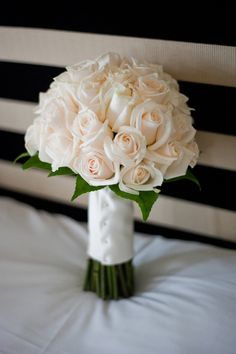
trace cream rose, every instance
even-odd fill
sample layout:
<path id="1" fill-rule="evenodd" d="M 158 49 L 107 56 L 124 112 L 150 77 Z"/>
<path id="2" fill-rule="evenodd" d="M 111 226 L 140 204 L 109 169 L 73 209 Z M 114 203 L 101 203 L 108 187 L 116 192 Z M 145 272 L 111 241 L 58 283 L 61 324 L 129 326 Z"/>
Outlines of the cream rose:
<path id="1" fill-rule="evenodd" d="M 60 167 L 71 167 L 71 164 L 74 157 L 76 153 L 76 150 L 78 151 L 78 144 L 77 149 L 76 149 L 76 145 L 74 140 L 71 135 L 67 134 L 68 135 L 57 133 L 53 133 L 48 136 L 48 138 L 45 147 L 45 151 L 47 154 L 51 159 L 52 163 L 51 162 L 53 172 L 57 170 Z"/>
<path id="2" fill-rule="evenodd" d="M 82 141 L 86 141 L 91 138 L 94 137 L 101 128 L 103 125 L 98 118 L 96 114 L 96 113 L 89 109 L 84 109 L 78 113 L 73 122 L 72 130 L 75 135 L 79 137 Z"/>
<path id="3" fill-rule="evenodd" d="M 76 86 L 72 84 L 68 83 L 62 83 L 54 81 L 50 86 L 50 88 L 46 93 L 42 94 L 40 94 L 40 106 L 39 106 L 42 111 L 43 107 L 47 102 L 50 98 L 50 97 L 59 99 L 63 99 L 67 106 L 69 110 L 75 113 L 79 113 L 77 112 L 81 109 L 81 105 L 80 102 L 78 102 L 76 94 Z"/>
<path id="4" fill-rule="evenodd" d="M 156 168 L 153 162 L 146 160 L 144 160 L 136 166 L 132 167 L 123 167 L 121 171 L 121 177 L 119 185 L 120 190 L 129 193 L 138 195 L 140 193 L 137 191 L 149 191 L 153 190 L 156 191 L 156 187 L 161 185 L 163 181 L 163 176 L 161 172 Z"/>
<path id="5" fill-rule="evenodd" d="M 41 118 L 41 119 L 51 126 L 53 130 L 60 130 L 64 131 L 66 128 L 67 130 L 72 127 L 73 121 L 78 111 L 73 104 L 71 106 L 71 102 L 62 97 L 53 96 L 50 91 L 46 93 L 40 95 L 40 105 L 36 108 L 36 112 Z"/>
<path id="6" fill-rule="evenodd" d="M 40 117 L 39 117 L 35 119 L 33 124 L 27 129 L 25 136 L 25 145 L 26 149 L 31 156 L 35 155 L 38 151 L 39 157 L 39 159 L 44 162 L 52 164 L 51 163 L 53 162 L 52 157 L 48 155 L 47 150 L 47 146 L 48 140 L 51 134 L 53 134 L 53 130 L 48 123 L 48 122 Z"/>
<path id="7" fill-rule="evenodd" d="M 119 164 L 112 161 L 108 158 L 102 149 L 96 149 L 89 146 L 81 151 L 80 155 L 74 159 L 73 164 L 73 169 L 75 173 L 79 173 L 89 184 L 94 186 L 105 185 L 109 185 L 118 183 L 120 175 Z"/>
<path id="8" fill-rule="evenodd" d="M 150 160 L 154 162 L 157 167 L 162 173 L 164 176 L 165 174 L 167 169 L 172 163 L 178 159 L 178 150 L 176 147 L 175 143 L 171 142 L 167 142 L 159 148 L 158 149 L 153 151 L 154 150 L 147 149 L 147 151 L 145 157 Z"/>
<path id="9" fill-rule="evenodd" d="M 167 100 L 168 96 L 168 94 L 170 90 L 166 82 L 160 79 L 158 74 L 157 73 L 153 73 L 148 75 L 139 77 L 135 86 L 135 88 L 138 93 L 142 98 L 143 99 L 147 99 L 149 98 L 158 103 L 163 103 Z"/>
<path id="10" fill-rule="evenodd" d="M 119 54 L 111 52 L 107 53 L 106 53 L 97 58 L 96 61 L 98 63 L 98 67 L 101 69 L 106 68 L 104 69 L 113 70 L 117 70 L 121 63 L 121 58 Z"/>
<path id="11" fill-rule="evenodd" d="M 188 143 L 192 141 L 196 133 L 196 131 L 192 125 L 193 121 L 191 116 L 183 113 L 177 113 L 179 114 L 174 114 L 173 117 L 174 136 L 177 141 L 180 141 L 184 144 Z"/>
<path id="12" fill-rule="evenodd" d="M 32 156 L 36 154 L 39 149 L 40 145 L 40 141 L 41 129 L 43 128 L 42 123 L 42 121 L 40 117 L 38 117 L 34 120 L 33 124 L 30 125 L 27 130 L 24 138 L 25 142 L 25 146 L 28 153 Z"/>
<path id="13" fill-rule="evenodd" d="M 175 143 L 175 151 L 177 154 L 177 158 L 167 169 L 165 173 L 165 179 L 168 179 L 177 177 L 185 175 L 188 167 L 194 159 L 195 155 L 195 152 L 184 146 L 180 145 L 177 144 L 179 143 Z"/>
<path id="14" fill-rule="evenodd" d="M 125 166 L 129 166 L 132 165 L 137 164 L 142 160 L 145 155 L 146 151 L 146 147 L 145 138 L 136 128 L 125 126 L 120 128 L 113 141 L 108 137 L 105 139 L 104 148 L 107 155 L 110 159 L 116 161 Z"/>
<path id="15" fill-rule="evenodd" d="M 84 79 L 89 77 L 94 73 L 98 72 L 99 67 L 98 63 L 94 60 L 84 60 L 79 63 L 69 66 L 66 67 L 67 71 L 63 73 L 56 78 L 56 81 L 77 83 Z"/>
<path id="16" fill-rule="evenodd" d="M 140 131 L 146 139 L 146 143 L 150 149 L 156 149 L 167 141 L 171 134 L 172 128 L 171 113 L 168 107 L 163 106 L 158 104 L 151 100 L 146 100 L 146 101 L 136 106 L 133 110 L 131 115 L 130 124 Z"/>
<path id="17" fill-rule="evenodd" d="M 52 97 L 51 95 L 44 94 L 42 100 L 43 98 L 42 104 L 38 110 L 40 114 L 35 120 L 33 124 L 27 130 L 25 138 L 25 143 L 27 151 L 32 155 L 38 151 L 40 160 L 44 162 L 51 163 L 53 170 L 55 170 L 63 165 L 67 167 L 71 160 L 70 156 L 67 152 L 69 148 L 72 152 L 73 140 L 71 129 L 75 116 L 75 112 L 70 110 L 71 106 L 62 98 Z"/>
<path id="18" fill-rule="evenodd" d="M 106 117 L 108 119 L 110 127 L 111 127 L 114 132 L 117 132 L 121 126 L 125 125 L 129 125 L 130 121 L 130 116 L 133 105 L 132 92 L 132 90 L 123 86 L 123 85 L 118 84 L 116 88 L 112 97 L 109 105 L 107 110 Z"/>
<path id="19" fill-rule="evenodd" d="M 99 66 L 98 62 L 89 60 L 86 60 L 74 65 L 66 67 L 67 71 L 64 72 L 55 78 L 54 77 L 54 82 L 50 86 L 51 88 L 56 94 L 65 98 L 72 98 L 73 102 L 77 105 L 81 105 L 97 101 L 98 95 L 100 88 L 101 84 L 104 80 L 105 75 L 105 71 L 101 68 Z"/>
<path id="20" fill-rule="evenodd" d="M 72 136 L 68 131 L 53 129 L 52 126 L 40 117 L 35 120 L 33 125 L 28 128 L 25 137 L 25 145 L 27 150 L 31 156 L 35 155 L 38 151 L 39 155 L 39 159 L 44 162 L 50 163 L 52 167 L 52 171 L 56 171 L 60 167 L 70 167 L 73 158 L 75 154 L 76 146 L 78 146 Z"/>
<path id="21" fill-rule="evenodd" d="M 90 106 L 91 105 L 99 105 L 99 95 L 104 83 L 105 83 L 106 78 L 106 74 L 104 70 L 100 69 L 93 73 L 89 76 L 78 82 L 78 85 L 76 93 L 78 100 L 84 105 Z"/>
<path id="22" fill-rule="evenodd" d="M 70 91 L 69 87 L 63 85 L 59 86 L 55 83 L 53 83 L 48 91 L 44 93 L 40 93 L 39 96 L 39 103 L 36 107 L 35 112 L 36 114 L 40 114 L 43 113 L 43 115 L 47 115 L 52 113 L 54 109 L 55 108 L 57 111 L 59 106 L 61 110 L 64 109 L 73 113 L 77 114 L 80 109 L 80 106 L 77 101 L 76 103 L 75 92 Z"/>
<path id="23" fill-rule="evenodd" d="M 169 94 L 169 101 L 174 108 L 174 114 L 179 112 L 183 113 L 187 115 L 190 115 L 191 110 L 187 105 L 188 97 L 182 94 L 177 90 L 176 89 L 172 89 Z"/>
<path id="24" fill-rule="evenodd" d="M 92 111 L 88 109 L 85 109 L 78 114 L 75 118 L 73 124 L 72 131 L 75 136 L 78 137 L 81 142 L 81 147 L 84 147 L 88 145 L 94 146 L 96 148 L 103 148 L 105 138 L 108 137 L 112 138 L 113 134 L 111 130 L 108 126 L 108 122 L 101 123 L 96 114 Z"/>
<path id="25" fill-rule="evenodd" d="M 165 72 L 162 72 L 160 76 L 161 79 L 165 81 L 168 86 L 169 86 L 170 90 L 174 90 L 179 91 L 179 87 L 178 83 L 172 76 Z"/>
<path id="26" fill-rule="evenodd" d="M 68 66 L 66 71 L 56 77 L 50 87 L 53 94 L 57 96 L 64 97 L 68 101 L 72 101 L 74 105 L 80 107 L 85 104 L 97 101 L 98 93 L 100 88 L 100 84 L 103 79 L 103 72 L 99 68 L 98 62 L 94 61 L 86 60 L 72 66 Z"/>
<path id="27" fill-rule="evenodd" d="M 156 163 L 156 165 L 163 174 L 165 179 L 173 178 L 185 175 L 187 171 L 188 165 L 194 165 L 195 161 L 198 156 L 198 150 L 194 143 L 193 144 L 183 145 L 177 141 L 172 141 L 167 143 L 160 148 L 155 151 L 148 151 L 146 155 L 147 157 Z"/>
<path id="28" fill-rule="evenodd" d="M 130 69 L 137 78 L 143 76 L 144 76 L 151 74 L 156 73 L 160 76 L 161 74 L 162 76 L 163 70 L 161 65 L 146 63 L 145 62 L 143 63 L 138 62 L 136 59 L 132 58 L 131 57 L 131 62 Z"/>

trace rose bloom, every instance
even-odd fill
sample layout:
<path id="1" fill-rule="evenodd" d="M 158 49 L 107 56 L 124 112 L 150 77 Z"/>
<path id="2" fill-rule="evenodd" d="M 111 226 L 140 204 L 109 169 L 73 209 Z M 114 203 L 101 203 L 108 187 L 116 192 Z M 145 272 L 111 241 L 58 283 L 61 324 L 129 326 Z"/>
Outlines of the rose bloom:
<path id="1" fill-rule="evenodd" d="M 113 134 L 111 130 L 108 125 L 108 123 L 106 120 L 104 123 L 100 122 L 98 118 L 94 112 L 87 109 L 80 112 L 75 118 L 73 123 L 72 130 L 73 135 L 79 139 L 81 143 L 80 147 L 83 148 L 87 146 L 92 146 L 98 149 L 103 149 L 104 144 L 104 140 L 108 137 L 113 138 Z"/>
<path id="2" fill-rule="evenodd" d="M 96 149 L 89 146 L 86 148 L 81 150 L 80 155 L 74 159 L 73 163 L 72 168 L 75 173 L 79 173 L 84 179 L 86 181 L 91 185 L 95 186 L 104 185 L 109 185 L 118 183 L 120 174 L 119 164 L 112 161 L 106 156 L 105 152 L 101 149 Z"/>
<path id="3" fill-rule="evenodd" d="M 60 167 L 69 167 L 76 150 L 76 145 L 74 140 L 71 134 L 67 130 L 67 134 L 61 131 L 53 129 L 48 123 L 44 121 L 39 117 L 28 129 L 25 136 L 25 145 L 28 152 L 31 156 L 35 155 L 38 151 L 39 155 L 39 159 L 44 162 L 50 163 L 52 166 L 52 171 L 56 171 Z"/>
<path id="4" fill-rule="evenodd" d="M 137 78 L 151 74 L 156 73 L 157 73 L 159 77 L 162 77 L 163 73 L 163 69 L 161 65 L 147 63 L 141 63 L 137 60 L 133 58 L 130 59 L 132 60 L 128 60 L 129 66 L 129 68 L 132 72 Z"/>
<path id="5" fill-rule="evenodd" d="M 114 132 L 118 132 L 119 128 L 125 125 L 128 126 L 130 123 L 130 117 L 134 102 L 134 100 L 132 96 L 132 90 L 120 84 L 116 86 L 116 87 L 112 93 L 111 99 L 106 113 L 106 118 L 108 119 L 110 127 L 111 127 Z"/>
<path id="6" fill-rule="evenodd" d="M 86 60 L 72 66 L 68 66 L 66 71 L 54 79 L 53 87 L 70 87 L 70 90 L 73 91 L 73 99 L 80 105 L 86 105 L 96 107 L 95 110 L 97 112 L 102 116 L 102 120 L 105 120 L 104 113 L 105 108 L 100 100 L 102 91 L 104 95 L 110 86 L 108 84 L 104 89 L 103 85 L 106 81 L 106 79 L 108 72 L 113 70 L 116 71 L 121 62 L 121 59 L 119 55 L 114 53 L 108 53 L 101 56 L 95 60 Z"/>
<path id="7" fill-rule="evenodd" d="M 180 112 L 186 114 L 190 114 L 191 108 L 187 106 L 188 97 L 183 94 L 181 94 L 178 90 L 174 89 L 171 89 L 169 93 L 169 101 L 174 108 L 174 112 L 172 113 L 178 112 L 176 113 Z"/>
<path id="8" fill-rule="evenodd" d="M 166 102 L 168 98 L 168 94 L 170 90 L 166 82 L 160 79 L 158 74 L 157 73 L 153 73 L 148 75 L 139 77 L 135 86 L 135 88 L 138 93 L 143 99 L 147 99 L 149 98 L 156 102 L 157 103 L 164 103 Z"/>
<path id="9" fill-rule="evenodd" d="M 117 71 L 117 70 L 121 64 L 121 58 L 119 54 L 111 52 L 108 52 L 98 57 L 96 60 L 100 69 L 102 68 L 103 69 L 107 72 L 113 71 Z"/>
<path id="10" fill-rule="evenodd" d="M 110 137 L 106 137 L 104 144 L 104 148 L 107 155 L 110 159 L 119 163 L 125 166 L 129 166 L 134 164 L 138 164 L 143 158 L 146 152 L 146 148 L 145 137 L 136 129 L 132 127 L 124 126 L 120 128 L 113 141 Z"/>
<path id="11" fill-rule="evenodd" d="M 40 160 L 52 164 L 52 170 L 54 171 L 63 166 L 69 166 L 73 156 L 73 152 L 75 147 L 73 137 L 71 133 L 71 127 L 75 116 L 75 112 L 71 110 L 71 106 L 62 98 L 53 97 L 49 96 L 43 97 L 43 102 L 42 106 L 39 106 L 38 111 L 40 114 L 34 121 L 32 125 L 28 128 L 25 137 L 25 145 L 28 152 L 32 156 L 38 151 Z"/>
<path id="12" fill-rule="evenodd" d="M 97 72 L 99 68 L 99 66 L 96 60 L 85 60 L 81 62 L 70 66 L 66 66 L 66 71 L 61 74 L 54 79 L 58 82 L 78 84 L 81 80 L 82 80 L 89 77 L 93 74 Z"/>
<path id="13" fill-rule="evenodd" d="M 64 121 L 64 125 L 67 129 L 72 125 L 73 119 L 80 109 L 80 105 L 74 102 L 73 96 L 64 86 L 58 87 L 54 86 L 54 89 L 50 88 L 46 93 L 40 93 L 39 98 L 39 103 L 35 110 L 36 114 L 41 116 L 45 120 L 49 122 L 53 122 L 53 124 L 62 126 L 62 120 Z"/>
<path id="14" fill-rule="evenodd" d="M 43 127 L 42 123 L 42 119 L 39 117 L 38 117 L 34 120 L 33 124 L 30 125 L 27 130 L 24 138 L 25 142 L 25 145 L 26 149 L 30 155 L 31 156 L 35 155 L 39 150 L 40 144 L 41 131 Z"/>
<path id="15" fill-rule="evenodd" d="M 175 154 L 177 157 L 175 161 L 168 167 L 165 173 L 165 179 L 175 178 L 176 177 L 181 176 L 186 174 L 188 166 L 190 165 L 193 167 L 197 156 L 196 155 L 196 151 L 192 150 L 190 146 L 188 147 L 181 145 L 176 142 L 173 149 Z"/>
<path id="16" fill-rule="evenodd" d="M 106 79 L 105 71 L 101 70 L 96 72 L 95 72 L 88 77 L 87 77 L 79 82 L 78 85 L 76 94 L 77 94 L 78 101 L 84 105 L 90 106 L 91 105 L 98 105 L 99 103 L 99 95 L 101 88 L 104 83 Z"/>
<path id="17" fill-rule="evenodd" d="M 176 113 L 176 111 L 174 115 L 173 113 L 173 122 L 174 138 L 171 139 L 178 141 L 181 141 L 182 144 L 185 144 L 191 142 L 194 138 L 196 131 L 192 125 L 193 121 L 192 117 L 188 114 L 182 113 L 180 112 Z"/>
<path id="18" fill-rule="evenodd" d="M 146 160 L 144 160 L 136 166 L 128 167 L 123 167 L 121 171 L 121 176 L 119 186 L 120 190 L 129 193 L 138 195 L 140 191 L 159 191 L 154 187 L 161 186 L 163 180 L 163 176 L 161 172 L 155 166 L 153 162 Z"/>
<path id="19" fill-rule="evenodd" d="M 88 109 L 84 109 L 83 111 L 80 111 L 73 121 L 73 126 L 75 134 L 76 134 L 83 140 L 86 136 L 90 136 L 97 132 L 101 127 L 102 126 L 102 122 L 100 122 L 96 114 L 92 110 Z"/>
<path id="20" fill-rule="evenodd" d="M 40 97 L 39 104 L 37 108 L 36 113 L 40 113 L 47 110 L 45 110 L 48 101 L 55 99 L 63 99 L 70 111 L 75 113 L 75 115 L 79 111 L 81 106 L 77 99 L 76 94 L 76 89 L 75 85 L 68 83 L 63 83 L 56 81 L 56 77 L 55 80 L 50 86 L 49 90 L 45 93 L 40 93 Z"/>
<path id="21" fill-rule="evenodd" d="M 150 159 L 155 163 L 158 168 L 162 173 L 165 179 L 173 178 L 185 175 L 187 171 L 188 166 L 194 167 L 198 157 L 199 153 L 197 145 L 195 142 L 190 143 L 186 145 L 186 146 L 177 141 L 170 141 L 155 151 L 147 150 L 146 157 Z"/>
<path id="22" fill-rule="evenodd" d="M 56 133 L 53 133 L 49 135 L 49 136 L 46 144 L 45 151 L 52 161 L 52 172 L 56 171 L 60 167 L 71 167 L 71 163 L 74 156 L 77 152 L 79 148 L 79 145 L 77 145 L 74 139 L 69 135 L 60 134 Z"/>
<path id="23" fill-rule="evenodd" d="M 131 116 L 130 124 L 140 131 L 146 139 L 146 143 L 150 149 L 156 149 L 167 141 L 171 134 L 173 124 L 171 118 L 171 112 L 168 107 L 158 104 L 151 100 L 147 100 L 142 103 L 136 106 L 133 110 Z"/>

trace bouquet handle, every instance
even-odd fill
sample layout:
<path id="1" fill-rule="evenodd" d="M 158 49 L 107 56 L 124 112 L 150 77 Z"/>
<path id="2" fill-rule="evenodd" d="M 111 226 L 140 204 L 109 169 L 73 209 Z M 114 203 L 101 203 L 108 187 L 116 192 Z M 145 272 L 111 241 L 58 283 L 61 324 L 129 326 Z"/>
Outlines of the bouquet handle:
<path id="1" fill-rule="evenodd" d="M 133 221 L 133 203 L 117 196 L 107 188 L 103 189 L 89 194 L 89 223 L 88 262 L 86 275 L 85 279 L 84 290 L 96 292 L 98 296 L 104 299 L 115 299 L 132 296 L 134 291 L 134 278 L 132 261 L 133 255 L 133 238 L 134 234 Z"/>

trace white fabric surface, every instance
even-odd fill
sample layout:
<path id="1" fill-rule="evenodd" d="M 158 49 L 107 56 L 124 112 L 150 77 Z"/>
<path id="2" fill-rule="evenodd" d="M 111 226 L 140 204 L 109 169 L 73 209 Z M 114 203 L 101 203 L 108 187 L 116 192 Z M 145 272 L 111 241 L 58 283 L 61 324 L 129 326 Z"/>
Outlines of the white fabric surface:
<path id="1" fill-rule="evenodd" d="M 0 354 L 7 354 L 127 354 L 236 354 L 236 252 L 193 243 L 139 235 L 135 237 L 136 294 L 133 298 L 117 301 L 104 302 L 91 293 L 81 291 L 86 263 L 87 232 L 85 227 L 64 216 L 54 216 L 44 212 L 39 212 L 30 207 L 7 198 L 0 198 Z"/>

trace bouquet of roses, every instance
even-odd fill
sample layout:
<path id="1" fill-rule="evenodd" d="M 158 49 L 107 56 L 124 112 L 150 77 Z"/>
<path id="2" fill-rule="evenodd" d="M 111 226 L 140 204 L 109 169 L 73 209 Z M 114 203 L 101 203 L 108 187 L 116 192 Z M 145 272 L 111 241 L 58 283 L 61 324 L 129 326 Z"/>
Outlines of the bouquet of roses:
<path id="1" fill-rule="evenodd" d="M 73 175 L 77 180 L 72 200 L 87 192 L 99 191 L 90 196 L 90 234 L 95 234 L 91 239 L 89 250 L 90 256 L 86 279 L 85 288 L 96 292 L 103 298 L 117 298 L 121 296 L 130 296 L 133 292 L 132 254 L 131 237 L 133 228 L 128 226 L 132 217 L 123 202 L 128 199 L 137 202 L 141 209 L 144 221 L 147 219 L 153 204 L 157 199 L 163 183 L 181 178 L 187 178 L 197 182 L 188 166 L 193 167 L 197 162 L 199 151 L 194 138 L 196 132 L 192 125 L 191 111 L 187 104 L 187 97 L 180 93 L 177 81 L 163 71 L 162 66 L 139 62 L 134 59 L 121 58 L 118 54 L 108 53 L 94 60 L 89 60 L 67 67 L 65 72 L 55 78 L 48 91 L 40 94 L 40 100 L 36 112 L 37 116 L 25 134 L 25 145 L 27 152 L 19 157 L 29 156 L 22 168 L 38 167 L 50 170 L 50 176 L 63 175 Z M 109 229 L 104 228 L 106 216 L 106 204 L 110 212 L 107 218 L 110 223 Z M 105 234 L 110 236 L 105 240 L 110 241 L 110 255 L 108 245 L 101 246 Z M 106 261 L 102 258 L 105 252 L 107 256 Z M 125 221 L 118 222 L 121 216 Z M 114 221 L 112 217 L 112 210 L 114 214 Z"/>

